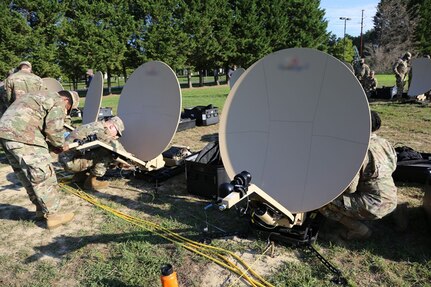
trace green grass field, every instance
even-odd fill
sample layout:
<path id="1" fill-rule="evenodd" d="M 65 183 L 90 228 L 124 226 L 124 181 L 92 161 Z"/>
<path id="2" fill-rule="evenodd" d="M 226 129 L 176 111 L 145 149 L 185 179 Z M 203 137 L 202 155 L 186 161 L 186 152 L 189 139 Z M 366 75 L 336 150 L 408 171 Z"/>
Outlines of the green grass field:
<path id="1" fill-rule="evenodd" d="M 149 230 L 129 223 L 110 214 L 80 202 L 77 209 L 87 207 L 91 212 L 84 221 L 76 223 L 82 225 L 93 224 L 98 217 L 96 235 L 82 229 L 73 236 L 58 235 L 52 242 L 47 242 L 43 236 L 39 237 L 40 243 L 34 250 L 26 249 L 19 234 L 13 231 L 34 229 L 33 223 L 23 220 L 12 222 L 6 221 L 0 228 L 0 233 L 11 240 L 17 244 L 3 247 L 16 249 L 13 256 L 0 255 L 0 286 L 92 286 L 155 287 L 160 286 L 160 264 L 167 262 L 173 264 L 178 272 L 182 287 L 216 286 L 202 283 L 204 274 L 215 272 L 217 277 L 232 278 L 230 282 L 219 286 L 246 286 L 227 270 L 218 271 L 215 265 L 208 270 L 210 261 L 162 238 Z M 372 223 L 373 236 L 365 242 L 351 242 L 323 239 L 318 239 L 315 248 L 340 269 L 348 280 L 348 286 L 356 287 L 431 286 L 431 266 L 430 229 L 421 206 L 425 185 L 397 182 L 399 200 L 408 203 L 409 228 L 403 232 L 396 231 L 391 216 Z M 129 181 L 117 195 L 102 192 L 95 195 L 107 205 L 137 217 L 149 220 L 189 238 L 200 239 L 206 218 L 212 224 L 228 231 L 241 231 L 247 228 L 247 223 L 243 218 L 239 218 L 234 210 L 222 213 L 215 209 L 209 209 L 205 214 L 203 208 L 208 202 L 185 196 L 184 178 L 178 179 L 161 184 L 157 193 L 152 192 L 155 184 Z M 268 255 L 261 256 L 267 243 L 267 238 L 253 238 L 245 241 L 230 238 L 212 240 L 211 245 L 240 253 L 250 252 L 258 256 L 249 263 L 257 270 L 258 262 L 269 265 L 279 257 L 282 263 L 270 269 L 262 276 L 274 286 L 337 286 L 330 282 L 333 276 L 316 258 L 300 248 L 290 246 L 276 245 L 273 258 Z M 393 144 L 400 143 L 424 152 L 431 152 L 431 112 L 429 104 L 407 104 L 386 101 L 370 102 L 371 109 L 378 111 L 382 119 L 382 127 L 379 133 Z M 225 86 L 183 89 L 183 107 L 212 104 L 222 109 L 229 89 Z M 119 95 L 104 96 L 102 106 L 113 106 L 115 114 Z M 390 75 L 379 75 L 379 82 L 389 86 L 394 82 Z M 43 260 L 52 255 L 56 260 Z M 139 187 L 142 191 L 126 191 Z M 126 197 L 126 192 L 134 197 Z M 32 255 L 36 251 L 40 257 Z"/>

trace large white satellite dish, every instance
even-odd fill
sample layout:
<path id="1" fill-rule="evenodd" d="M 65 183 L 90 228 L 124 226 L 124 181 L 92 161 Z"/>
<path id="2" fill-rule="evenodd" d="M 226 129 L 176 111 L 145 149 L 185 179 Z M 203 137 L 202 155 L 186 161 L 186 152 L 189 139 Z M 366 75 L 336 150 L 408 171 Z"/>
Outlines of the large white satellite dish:
<path id="1" fill-rule="evenodd" d="M 126 150 L 132 153 L 138 158 L 144 161 L 151 160 L 160 155 L 169 144 L 175 133 L 179 122 L 181 111 L 181 89 L 177 78 L 173 70 L 165 63 L 158 61 L 144 63 L 133 72 L 123 89 L 120 98 L 118 108 L 118 115 L 123 120 L 125 127 L 124 135 L 120 139 Z"/>
<path id="2" fill-rule="evenodd" d="M 48 77 L 46 78 L 42 78 L 43 84 L 48 90 L 48 91 L 57 92 L 64 90 L 64 89 L 60 82 L 53 78 L 48 78 Z"/>
<path id="3" fill-rule="evenodd" d="M 258 61 L 245 72 L 229 94 L 222 113 L 219 132 L 221 155 L 228 175 L 232 178 L 243 170 L 249 171 L 252 176 L 252 182 L 263 192 L 256 192 L 269 203 L 276 202 L 293 213 L 305 212 L 317 209 L 333 200 L 348 186 L 360 167 L 367 152 L 370 134 L 370 115 L 368 103 L 362 87 L 351 71 L 342 62 L 331 56 L 317 50 L 302 48 L 296 48 L 279 51 L 269 55 Z"/>
<path id="4" fill-rule="evenodd" d="M 245 71 L 245 69 L 243 68 L 237 68 L 232 74 L 230 79 L 229 82 L 230 89 L 232 89 L 232 88 L 236 82 Z"/>
<path id="5" fill-rule="evenodd" d="M 86 124 L 91 123 L 97 121 L 99 114 L 103 93 L 103 75 L 101 71 L 97 71 L 91 81 L 86 95 L 84 108 L 83 113 L 82 124 Z"/>
<path id="6" fill-rule="evenodd" d="M 412 77 L 411 84 L 408 91 L 408 96 L 417 96 L 425 93 L 431 90 L 431 60 L 427 58 L 417 58 L 412 60 L 412 67 L 411 65 L 412 73 Z"/>

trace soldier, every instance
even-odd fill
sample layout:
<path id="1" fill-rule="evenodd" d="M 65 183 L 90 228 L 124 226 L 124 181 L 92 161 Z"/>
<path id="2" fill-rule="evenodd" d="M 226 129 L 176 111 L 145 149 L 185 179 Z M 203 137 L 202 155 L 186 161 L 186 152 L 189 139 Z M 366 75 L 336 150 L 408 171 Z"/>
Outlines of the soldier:
<path id="1" fill-rule="evenodd" d="M 375 72 L 373 71 L 371 71 L 369 76 L 368 76 L 364 79 L 363 84 L 364 91 L 365 91 L 368 98 L 372 98 L 370 97 L 375 94 L 377 87 L 378 83 L 376 78 L 375 77 Z"/>
<path id="2" fill-rule="evenodd" d="M 355 70 L 355 75 L 359 81 L 363 84 L 363 80 L 369 75 L 370 71 L 370 67 L 366 64 L 365 65 L 365 60 L 366 59 L 362 58 L 361 59 Z"/>
<path id="3" fill-rule="evenodd" d="M 102 177 L 106 172 L 108 168 L 114 161 L 111 151 L 103 148 L 96 148 L 82 154 L 78 151 L 72 150 L 66 151 L 60 154 L 59 159 L 65 170 L 71 172 L 75 173 L 73 181 L 77 183 L 81 183 L 84 182 L 84 188 L 94 190 L 108 187 L 108 182 L 98 180 L 97 177 Z M 66 139 L 67 144 L 75 141 L 84 139 L 91 135 L 96 135 L 98 140 L 110 145 L 118 150 L 125 151 L 124 148 L 118 140 L 124 130 L 124 125 L 121 119 L 117 116 L 108 118 L 100 122 L 95 122 L 83 125 L 77 128 L 68 135 Z M 89 175 L 87 178 L 87 171 L 89 171 Z"/>
<path id="4" fill-rule="evenodd" d="M 18 98 L 25 94 L 39 91 L 45 89 L 43 85 L 42 79 L 38 76 L 32 73 L 32 67 L 31 63 L 27 61 L 22 61 L 18 66 L 18 71 L 10 75 L 4 82 L 5 95 L 3 93 L 4 100 L 3 98 L 2 103 L 3 101 L 1 114 Z"/>
<path id="5" fill-rule="evenodd" d="M 57 188 L 57 179 L 50 159 L 49 148 L 57 153 L 69 149 L 64 140 L 63 131 L 64 118 L 72 109 L 78 107 L 79 97 L 76 92 L 64 91 L 56 92 L 40 91 L 35 93 L 31 93 L 17 99 L 4 114 L 0 121 L 0 141 L 7 158 L 16 175 L 26 190 L 32 203 L 36 206 L 36 220 L 45 220 L 49 229 L 57 227 L 72 220 L 74 213 L 61 213 L 60 208 L 59 192 Z"/>
<path id="6" fill-rule="evenodd" d="M 341 236 L 348 240 L 357 239 L 366 239 L 372 234 L 371 230 L 360 220 L 375 220 L 381 218 L 395 210 L 397 203 L 397 189 L 392 178 L 392 174 L 396 168 L 397 156 L 395 151 L 391 144 L 386 140 L 374 134 L 380 127 L 381 121 L 379 115 L 373 111 L 371 112 L 372 126 L 372 132 L 368 152 L 362 166 L 350 185 L 343 194 L 327 205 L 321 208 L 320 212 L 325 216 L 339 222 L 347 229 L 346 234 L 342 233 Z"/>
<path id="7" fill-rule="evenodd" d="M 404 57 L 399 58 L 395 64 L 394 64 L 393 68 L 394 74 L 395 72 L 397 91 L 396 98 L 401 98 L 403 94 L 405 82 L 405 79 L 409 72 L 409 62 L 411 58 L 411 53 L 407 52 L 402 56 Z"/>

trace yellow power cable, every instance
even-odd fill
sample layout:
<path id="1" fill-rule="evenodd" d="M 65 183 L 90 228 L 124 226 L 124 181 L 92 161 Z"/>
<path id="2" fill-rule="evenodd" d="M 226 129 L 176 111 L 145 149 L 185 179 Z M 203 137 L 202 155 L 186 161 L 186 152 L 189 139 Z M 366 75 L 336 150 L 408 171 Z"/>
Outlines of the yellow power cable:
<path id="1" fill-rule="evenodd" d="M 65 190 L 112 214 L 125 220 L 133 224 L 141 227 L 171 242 L 176 243 L 186 249 L 202 256 L 233 272 L 239 276 L 238 279 L 243 278 L 254 287 L 264 287 L 266 286 L 273 287 L 273 285 L 266 281 L 259 275 L 238 256 L 230 251 L 220 248 L 200 243 L 189 239 L 173 232 L 163 227 L 149 221 L 134 217 L 102 204 L 95 198 L 82 191 L 60 183 L 60 187 Z M 221 254 L 226 254 L 236 259 L 237 262 L 247 269 L 243 272 L 239 267 L 227 259 Z M 212 257 L 213 254 L 223 260 L 224 262 Z M 257 279 L 255 279 L 247 275 L 246 272 L 248 272 Z M 163 235 L 161 232 L 167 233 Z M 204 249 L 200 251 L 197 249 Z M 210 253 L 210 254 L 203 253 L 205 252 Z M 264 255 L 262 254 L 258 259 Z"/>

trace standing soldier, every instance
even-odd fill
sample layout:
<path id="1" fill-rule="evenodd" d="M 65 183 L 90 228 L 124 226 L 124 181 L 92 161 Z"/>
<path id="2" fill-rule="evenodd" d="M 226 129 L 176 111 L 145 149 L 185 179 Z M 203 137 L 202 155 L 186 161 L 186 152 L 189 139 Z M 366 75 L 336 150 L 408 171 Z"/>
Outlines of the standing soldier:
<path id="1" fill-rule="evenodd" d="M 378 83 L 376 78 L 375 77 L 375 72 L 373 71 L 371 71 L 369 76 L 364 79 L 363 84 L 364 91 L 365 91 L 368 98 L 370 98 L 374 95 L 375 95 Z"/>
<path id="2" fill-rule="evenodd" d="M 5 93 L 1 96 L 5 98 L 1 100 L 2 106 L 0 110 L 0 114 L 3 114 L 6 109 L 17 99 L 23 95 L 29 93 L 41 91 L 44 88 L 42 79 L 38 76 L 32 73 L 32 67 L 31 63 L 27 61 L 22 61 L 18 66 L 18 71 L 10 75 L 4 82 Z"/>
<path id="3" fill-rule="evenodd" d="M 355 75 L 362 85 L 364 80 L 369 75 L 370 71 L 370 67 L 366 64 L 365 65 L 365 60 L 366 59 L 362 58 L 361 59 L 358 66 L 357 64 L 355 71 Z"/>
<path id="4" fill-rule="evenodd" d="M 397 93 L 396 98 L 401 98 L 403 94 L 405 82 L 405 79 L 409 72 L 409 62 L 411 58 L 411 54 L 410 52 L 406 52 L 402 57 L 397 60 L 393 67 L 393 70 L 395 74 L 396 79 Z"/>
<path id="5" fill-rule="evenodd" d="M 60 153 L 59 160 L 67 172 L 75 172 L 73 182 L 80 183 L 84 182 L 84 188 L 95 190 L 108 187 L 108 182 L 104 181 L 99 181 L 96 177 L 102 177 L 106 172 L 108 168 L 114 161 L 111 150 L 110 151 L 101 147 L 86 152 L 82 155 L 80 151 L 70 150 Z M 98 140 L 107 144 L 113 147 L 117 150 L 126 151 L 118 140 L 124 130 L 124 122 L 117 116 L 115 116 L 99 122 L 95 122 L 83 125 L 77 128 L 68 135 L 66 139 L 66 143 L 72 143 L 76 140 L 81 140 L 86 138 L 91 135 L 96 135 Z M 87 171 L 89 172 L 89 176 L 86 175 Z"/>
<path id="6" fill-rule="evenodd" d="M 57 153 L 69 149 L 65 143 L 63 133 L 64 118 L 72 109 L 78 107 L 79 97 L 76 92 L 64 91 L 56 92 L 40 91 L 35 93 L 31 93 L 17 99 L 6 111 L 0 121 L 0 141 L 6 156 L 16 175 L 26 190 L 32 203 L 36 206 L 36 220 L 46 220 L 47 227 L 51 229 L 70 221 L 74 218 L 74 213 L 60 213 L 60 207 L 59 192 L 57 188 L 57 179 L 51 162 L 50 149 Z"/>

